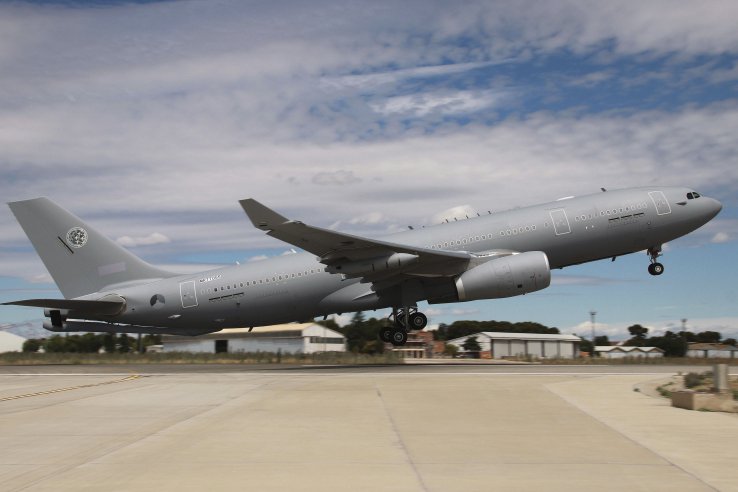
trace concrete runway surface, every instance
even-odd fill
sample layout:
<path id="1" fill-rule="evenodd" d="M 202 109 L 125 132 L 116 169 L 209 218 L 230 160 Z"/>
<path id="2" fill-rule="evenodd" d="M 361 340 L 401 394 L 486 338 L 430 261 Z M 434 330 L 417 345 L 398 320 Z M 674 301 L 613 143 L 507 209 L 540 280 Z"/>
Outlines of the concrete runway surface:
<path id="1" fill-rule="evenodd" d="M 662 379 L 674 372 L 664 366 L 405 366 L 273 370 L 269 368 L 178 366 L 104 367 L 92 366 L 0 367 L 0 491 L 58 491 L 347 490 L 448 491 L 503 490 L 635 490 L 694 491 L 738 490 L 738 416 L 673 409 L 668 402 L 633 391 L 637 383 Z"/>

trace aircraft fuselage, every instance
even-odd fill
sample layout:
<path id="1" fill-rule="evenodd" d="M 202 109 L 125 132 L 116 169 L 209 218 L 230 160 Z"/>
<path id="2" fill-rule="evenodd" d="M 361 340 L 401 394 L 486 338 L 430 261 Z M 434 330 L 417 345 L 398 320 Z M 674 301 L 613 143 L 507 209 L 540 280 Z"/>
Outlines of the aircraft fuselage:
<path id="1" fill-rule="evenodd" d="M 97 317 L 100 321 L 169 328 L 178 331 L 210 331 L 229 327 L 260 326 L 308 319 L 329 314 L 386 308 L 426 300 L 430 302 L 455 302 L 459 300 L 452 278 L 441 278 L 434 272 L 416 278 L 412 289 L 387 289 L 376 292 L 372 284 L 337 273 L 329 273 L 316 256 L 310 253 L 295 253 L 266 260 L 164 279 L 152 282 L 110 286 L 105 292 L 123 297 L 126 302 L 126 311 L 114 317 Z M 707 197 L 687 198 L 693 191 L 686 188 L 650 187 L 610 191 L 479 216 L 389 235 L 380 239 L 414 247 L 444 251 L 462 251 L 483 255 L 487 252 L 508 250 L 516 252 L 540 251 L 546 254 L 551 270 L 654 248 L 697 229 L 715 216 L 721 208 L 719 202 Z M 106 293 L 96 293 L 81 299 L 97 299 Z"/>

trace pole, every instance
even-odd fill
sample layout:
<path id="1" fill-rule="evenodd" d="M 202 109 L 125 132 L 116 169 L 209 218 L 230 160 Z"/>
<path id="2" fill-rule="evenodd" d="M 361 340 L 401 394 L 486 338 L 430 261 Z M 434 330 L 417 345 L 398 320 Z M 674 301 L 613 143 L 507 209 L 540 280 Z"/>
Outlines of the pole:
<path id="1" fill-rule="evenodd" d="M 596 311 L 592 310 L 591 312 L 590 310 L 591 326 L 591 335 L 592 347 L 590 355 L 591 359 L 595 357 L 595 317 L 597 313 Z"/>

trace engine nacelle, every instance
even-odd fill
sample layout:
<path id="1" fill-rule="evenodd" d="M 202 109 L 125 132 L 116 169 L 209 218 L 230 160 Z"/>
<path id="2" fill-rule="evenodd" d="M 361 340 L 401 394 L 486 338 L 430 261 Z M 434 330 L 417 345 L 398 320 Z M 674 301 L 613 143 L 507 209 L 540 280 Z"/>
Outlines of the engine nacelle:
<path id="1" fill-rule="evenodd" d="M 540 251 L 532 251 L 492 259 L 461 274 L 455 281 L 459 301 L 465 301 L 511 297 L 541 290 L 549 286 L 551 280 L 550 267 L 546 254 Z"/>

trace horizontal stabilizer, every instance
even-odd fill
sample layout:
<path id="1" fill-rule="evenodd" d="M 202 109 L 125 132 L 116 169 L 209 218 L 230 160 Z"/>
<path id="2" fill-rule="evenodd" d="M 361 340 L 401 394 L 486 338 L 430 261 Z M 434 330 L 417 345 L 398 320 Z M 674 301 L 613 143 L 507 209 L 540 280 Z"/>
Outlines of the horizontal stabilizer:
<path id="1" fill-rule="evenodd" d="M 13 305 L 75 311 L 75 313 L 79 313 L 105 315 L 115 315 L 120 313 L 125 307 L 125 300 L 119 297 L 109 300 L 77 300 L 55 299 L 31 299 L 2 303 L 4 305 Z"/>

